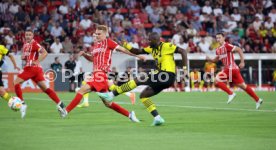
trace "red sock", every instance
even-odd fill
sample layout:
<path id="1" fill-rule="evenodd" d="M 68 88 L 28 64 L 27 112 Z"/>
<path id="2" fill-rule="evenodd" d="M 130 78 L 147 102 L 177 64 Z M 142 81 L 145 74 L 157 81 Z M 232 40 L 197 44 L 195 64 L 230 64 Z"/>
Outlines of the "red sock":
<path id="1" fill-rule="evenodd" d="M 79 104 L 83 97 L 83 95 L 79 93 L 77 93 L 75 97 L 71 102 L 66 108 L 66 109 L 68 113 L 73 109 Z"/>
<path id="2" fill-rule="evenodd" d="M 23 98 L 21 87 L 21 85 L 19 84 L 17 84 L 13 87 L 15 87 L 15 92 L 17 96 L 18 97 L 23 101 L 24 101 Z"/>
<path id="3" fill-rule="evenodd" d="M 229 94 L 227 95 L 232 95 L 233 93 L 227 86 L 225 83 L 221 82 L 217 82 L 216 85 L 217 87 L 221 89 L 227 93 Z"/>
<path id="4" fill-rule="evenodd" d="M 45 92 L 57 105 L 60 101 L 60 100 L 57 95 L 52 89 L 48 88 L 48 90 L 47 88 Z"/>
<path id="5" fill-rule="evenodd" d="M 251 87 L 247 85 L 246 89 L 245 90 L 247 93 L 248 94 L 257 102 L 258 102 L 259 98 L 252 89 Z"/>
<path id="6" fill-rule="evenodd" d="M 112 109 L 117 112 L 127 117 L 129 117 L 129 113 L 130 115 L 129 111 L 122 107 L 118 104 L 115 103 L 115 102 L 111 102 L 113 103 L 108 107 L 111 109 Z"/>

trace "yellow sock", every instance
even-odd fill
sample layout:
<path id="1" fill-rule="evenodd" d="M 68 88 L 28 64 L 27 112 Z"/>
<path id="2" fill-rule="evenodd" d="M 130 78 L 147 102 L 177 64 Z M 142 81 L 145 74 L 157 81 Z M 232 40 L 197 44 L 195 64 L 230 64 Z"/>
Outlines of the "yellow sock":
<path id="1" fill-rule="evenodd" d="M 8 102 L 11 97 L 7 92 L 1 97 L 4 99 L 4 100 Z"/>
<path id="2" fill-rule="evenodd" d="M 88 103 L 89 93 L 87 93 L 83 95 L 83 101 L 84 103 Z"/>
<path id="3" fill-rule="evenodd" d="M 134 80 L 130 80 L 130 81 L 118 87 L 116 90 L 118 93 L 119 94 L 120 94 L 130 91 L 135 88 L 137 87 L 137 85 Z"/>
<path id="4" fill-rule="evenodd" d="M 142 102 L 149 112 L 151 112 L 157 109 L 156 108 L 156 107 L 154 103 L 148 98 L 141 98 L 141 102 Z"/>

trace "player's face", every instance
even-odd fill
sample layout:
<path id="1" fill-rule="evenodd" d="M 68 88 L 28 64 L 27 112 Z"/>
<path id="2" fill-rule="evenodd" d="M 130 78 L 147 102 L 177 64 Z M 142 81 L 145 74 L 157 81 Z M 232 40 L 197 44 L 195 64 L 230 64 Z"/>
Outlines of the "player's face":
<path id="1" fill-rule="evenodd" d="M 225 39 L 224 38 L 222 35 L 218 34 L 217 36 L 216 34 L 216 38 L 217 42 L 220 42 L 218 43 L 223 44 Z"/>
<path id="2" fill-rule="evenodd" d="M 33 33 L 31 32 L 25 32 L 25 38 L 27 42 L 30 42 L 33 38 Z"/>
<path id="3" fill-rule="evenodd" d="M 95 35 L 96 33 L 96 39 L 97 41 L 101 41 L 105 39 L 106 37 L 106 33 L 102 30 L 96 30 Z"/>

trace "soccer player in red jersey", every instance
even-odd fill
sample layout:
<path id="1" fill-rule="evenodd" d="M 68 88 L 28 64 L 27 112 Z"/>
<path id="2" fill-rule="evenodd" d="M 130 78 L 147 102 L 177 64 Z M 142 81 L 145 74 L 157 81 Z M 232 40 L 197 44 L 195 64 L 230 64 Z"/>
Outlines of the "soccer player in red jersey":
<path id="1" fill-rule="evenodd" d="M 98 25 L 96 29 L 96 33 L 97 42 L 95 42 L 91 51 L 91 55 L 86 53 L 85 54 L 82 50 L 79 54 L 80 56 L 84 56 L 89 61 L 93 62 L 93 72 L 91 76 L 90 80 L 87 81 L 87 84 L 83 85 L 77 93 L 75 97 L 68 106 L 64 109 L 57 109 L 60 113 L 62 118 L 66 117 L 68 113 L 74 109 L 81 100 L 83 97 L 83 95 L 87 93 L 92 91 L 97 92 L 108 92 L 108 80 L 107 73 L 109 72 L 111 64 L 111 58 L 113 50 L 116 50 L 132 56 L 136 56 L 136 55 L 129 52 L 125 49 L 109 38 L 107 38 L 108 29 L 107 26 L 102 25 Z M 139 121 L 136 117 L 134 111 L 129 112 L 129 111 L 117 104 L 117 103 L 102 99 L 103 103 L 109 108 L 127 117 L 132 121 L 135 122 L 139 122 Z M 137 56 L 141 59 L 143 59 L 143 57 Z"/>
<path id="2" fill-rule="evenodd" d="M 20 109 L 22 119 L 23 118 L 25 117 L 26 113 L 27 106 L 24 101 L 21 88 L 21 84 L 25 81 L 29 79 L 32 79 L 39 86 L 41 90 L 47 94 L 57 105 L 57 107 L 64 107 L 64 106 L 63 102 L 61 102 L 56 93 L 51 89 L 47 87 L 44 76 L 44 73 L 41 66 L 40 67 L 40 62 L 44 60 L 48 54 L 46 50 L 38 43 L 33 39 L 34 35 L 32 31 L 30 30 L 26 30 L 25 33 L 25 37 L 26 41 L 23 46 L 23 50 L 21 58 L 26 61 L 25 67 L 23 68 L 23 72 L 20 73 L 17 77 L 14 82 L 15 92 L 18 97 L 23 101 L 23 105 Z"/>
<path id="3" fill-rule="evenodd" d="M 229 104 L 235 98 L 236 94 L 231 91 L 226 85 L 224 82 L 227 80 L 234 83 L 234 84 L 242 89 L 248 93 L 256 102 L 256 109 L 259 109 L 263 101 L 263 100 L 258 97 L 255 93 L 250 86 L 246 85 L 240 73 L 240 67 L 241 69 L 245 66 L 243 53 L 241 48 L 225 42 L 225 38 L 223 33 L 217 33 L 216 35 L 216 39 L 220 44 L 220 48 L 219 46 L 216 50 L 216 57 L 213 59 L 207 56 L 205 60 L 212 62 L 222 61 L 224 67 L 223 71 L 219 72 L 216 77 L 215 82 L 216 86 L 226 92 L 229 96 L 227 103 Z M 240 62 L 239 67 L 235 62 L 233 53 L 235 52 L 239 53 L 240 58 Z"/>

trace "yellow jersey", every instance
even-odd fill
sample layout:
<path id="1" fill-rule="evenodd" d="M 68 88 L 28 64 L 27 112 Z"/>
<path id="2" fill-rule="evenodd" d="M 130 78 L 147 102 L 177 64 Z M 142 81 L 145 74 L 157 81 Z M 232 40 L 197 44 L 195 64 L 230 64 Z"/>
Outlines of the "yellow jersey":
<path id="1" fill-rule="evenodd" d="M 174 54 L 176 50 L 177 47 L 174 45 L 168 42 L 161 42 L 158 47 L 159 48 L 154 49 L 149 46 L 143 49 L 146 53 L 151 54 L 156 62 L 157 67 L 159 71 L 164 71 L 174 73 L 176 72 L 176 66 L 174 58 Z"/>
<path id="2" fill-rule="evenodd" d="M 9 53 L 9 51 L 4 45 L 0 45 L 0 68 L 2 66 L 3 62 L 3 57 Z"/>

